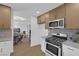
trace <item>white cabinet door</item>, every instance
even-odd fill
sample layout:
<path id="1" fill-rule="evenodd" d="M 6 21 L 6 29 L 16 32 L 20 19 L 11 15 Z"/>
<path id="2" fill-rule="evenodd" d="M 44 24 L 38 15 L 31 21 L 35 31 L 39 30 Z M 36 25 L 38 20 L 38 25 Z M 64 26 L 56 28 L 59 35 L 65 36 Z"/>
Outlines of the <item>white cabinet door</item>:
<path id="1" fill-rule="evenodd" d="M 64 44 L 62 49 L 63 51 L 63 56 L 79 56 L 79 49 L 69 46 L 65 45 Z"/>
<path id="2" fill-rule="evenodd" d="M 10 56 L 10 49 L 11 51 L 10 45 L 10 41 L 5 41 L 7 42 L 0 42 L 0 56 Z"/>
<path id="3" fill-rule="evenodd" d="M 41 45 L 41 48 L 44 53 L 45 53 L 46 45 L 45 41 L 43 41 Z"/>

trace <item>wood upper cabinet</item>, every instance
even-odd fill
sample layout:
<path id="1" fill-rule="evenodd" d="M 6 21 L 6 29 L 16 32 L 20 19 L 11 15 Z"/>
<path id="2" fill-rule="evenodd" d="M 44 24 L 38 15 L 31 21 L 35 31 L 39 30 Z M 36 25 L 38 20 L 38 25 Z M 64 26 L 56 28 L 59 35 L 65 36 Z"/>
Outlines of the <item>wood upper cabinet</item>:
<path id="1" fill-rule="evenodd" d="M 40 24 L 41 24 L 41 16 L 38 16 L 37 19 L 37 23 Z"/>
<path id="2" fill-rule="evenodd" d="M 0 29 L 10 29 L 11 25 L 11 8 L 7 6 L 3 5 L 0 5 Z"/>
<path id="3" fill-rule="evenodd" d="M 48 25 L 49 17 L 49 13 L 47 13 L 49 12 L 45 13 L 45 29 L 48 29 Z"/>
<path id="4" fill-rule="evenodd" d="M 49 11 L 49 20 L 53 20 L 56 19 L 56 9 L 52 9 L 54 10 Z"/>
<path id="5" fill-rule="evenodd" d="M 65 4 L 66 8 L 66 20 L 65 21 L 66 25 L 65 23 L 66 28 L 70 28 L 68 29 L 72 28 L 71 29 L 75 28 L 73 29 L 79 28 L 79 4 L 75 3 L 70 3 L 72 4 Z"/>
<path id="6" fill-rule="evenodd" d="M 45 28 L 48 29 L 48 22 L 49 20 L 55 20 L 56 19 L 64 18 L 65 21 L 64 21 L 65 28 L 68 28 L 68 29 L 79 29 L 79 3 L 70 3 L 68 4 L 68 3 L 67 4 L 64 4 L 42 15 L 42 16 L 38 17 L 38 23 L 43 23 L 44 24 L 45 23 Z M 40 19 L 41 19 L 41 20 Z M 39 20 L 40 20 L 40 21 Z"/>
<path id="7" fill-rule="evenodd" d="M 37 17 L 38 21 L 37 19 L 38 24 L 44 24 L 45 22 L 45 15 L 42 15 Z"/>
<path id="8" fill-rule="evenodd" d="M 48 23 L 49 17 L 49 13 L 46 13 L 37 17 L 37 23 L 40 24 L 45 24 L 45 29 L 48 29 Z"/>
<path id="9" fill-rule="evenodd" d="M 56 8 L 56 19 L 65 18 L 65 5 L 64 4 Z"/>

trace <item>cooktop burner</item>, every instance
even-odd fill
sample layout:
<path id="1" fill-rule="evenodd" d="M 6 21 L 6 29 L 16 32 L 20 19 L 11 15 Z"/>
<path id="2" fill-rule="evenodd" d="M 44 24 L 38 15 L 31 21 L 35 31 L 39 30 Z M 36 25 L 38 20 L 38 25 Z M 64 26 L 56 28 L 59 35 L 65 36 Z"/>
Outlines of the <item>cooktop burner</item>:
<path id="1" fill-rule="evenodd" d="M 61 43 L 67 40 L 67 37 L 60 36 L 54 35 L 52 37 L 46 38 L 46 42 L 48 42 L 58 46 L 61 46 L 63 44 Z"/>

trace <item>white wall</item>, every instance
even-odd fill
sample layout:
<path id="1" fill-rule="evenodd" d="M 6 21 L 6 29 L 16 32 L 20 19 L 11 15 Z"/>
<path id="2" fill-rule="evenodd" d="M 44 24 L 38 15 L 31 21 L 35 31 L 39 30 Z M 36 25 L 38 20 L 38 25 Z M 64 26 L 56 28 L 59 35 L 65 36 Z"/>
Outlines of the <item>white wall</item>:
<path id="1" fill-rule="evenodd" d="M 43 24 L 41 25 L 37 24 L 37 18 L 36 17 L 32 17 L 31 22 L 31 46 L 35 46 L 36 45 L 41 44 L 44 39 L 42 38 L 41 37 L 45 35 L 45 25 Z"/>

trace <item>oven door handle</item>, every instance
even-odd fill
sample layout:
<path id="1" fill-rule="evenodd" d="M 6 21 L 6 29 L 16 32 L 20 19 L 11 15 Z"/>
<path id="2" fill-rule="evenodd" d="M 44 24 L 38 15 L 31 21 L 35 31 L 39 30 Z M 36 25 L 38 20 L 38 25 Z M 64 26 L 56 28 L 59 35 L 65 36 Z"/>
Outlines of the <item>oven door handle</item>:
<path id="1" fill-rule="evenodd" d="M 48 42 L 45 43 L 48 44 L 49 44 L 58 48 L 60 48 L 60 46 L 57 46 Z"/>

